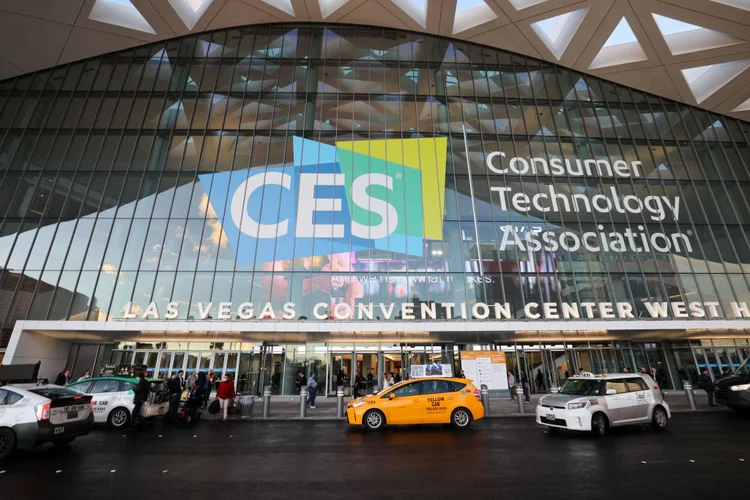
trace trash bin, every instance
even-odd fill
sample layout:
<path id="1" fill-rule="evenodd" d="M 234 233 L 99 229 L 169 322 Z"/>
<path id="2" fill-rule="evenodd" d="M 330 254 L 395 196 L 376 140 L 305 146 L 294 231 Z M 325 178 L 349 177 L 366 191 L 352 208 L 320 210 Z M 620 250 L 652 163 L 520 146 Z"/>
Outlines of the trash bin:
<path id="1" fill-rule="evenodd" d="M 237 397 L 237 405 L 240 411 L 240 418 L 251 418 L 253 414 L 254 404 L 254 398 L 249 395 L 241 395 Z"/>

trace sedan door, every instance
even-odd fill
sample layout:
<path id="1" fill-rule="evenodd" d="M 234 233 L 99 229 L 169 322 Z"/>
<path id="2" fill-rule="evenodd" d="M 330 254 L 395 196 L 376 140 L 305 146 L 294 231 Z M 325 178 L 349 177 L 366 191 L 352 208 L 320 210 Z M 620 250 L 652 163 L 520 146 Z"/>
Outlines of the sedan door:
<path id="1" fill-rule="evenodd" d="M 88 391 L 92 396 L 94 411 L 95 421 L 101 423 L 106 422 L 111 410 L 120 404 L 122 397 L 120 390 L 120 385 L 118 380 L 102 379 L 104 380 L 96 380 Z"/>
<path id="2" fill-rule="evenodd" d="M 389 398 L 385 406 L 386 412 L 386 420 L 388 424 L 414 424 L 423 423 L 423 414 L 421 404 L 422 397 L 421 392 L 422 388 L 420 382 L 412 382 L 403 385 L 383 396 L 383 398 Z M 392 399 L 390 394 L 395 395 Z"/>
<path id="3" fill-rule="evenodd" d="M 453 383 L 448 381 L 440 380 L 425 380 L 421 382 L 423 389 L 422 391 L 424 423 L 449 423 L 452 410 L 456 403 L 456 393 L 453 389 Z"/>

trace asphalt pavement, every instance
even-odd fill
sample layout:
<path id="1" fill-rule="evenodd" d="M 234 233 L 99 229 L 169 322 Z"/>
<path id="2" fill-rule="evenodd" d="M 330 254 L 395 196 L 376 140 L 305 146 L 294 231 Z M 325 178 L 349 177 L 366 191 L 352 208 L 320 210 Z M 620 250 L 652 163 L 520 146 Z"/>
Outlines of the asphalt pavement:
<path id="1" fill-rule="evenodd" d="M 223 424 L 213 419 L 178 427 L 162 423 L 129 434 L 100 428 L 73 443 L 66 451 L 47 447 L 17 454 L 0 464 L 0 499 L 79 499 L 83 498 L 134 499 L 315 499 L 506 498 L 510 499 L 601 498 L 613 499 L 678 498 L 745 498 L 750 474 L 750 420 L 725 412 L 676 413 L 667 432 L 659 433 L 646 426 L 614 429 L 602 439 L 579 433 L 548 434 L 530 418 L 502 418 L 476 422 L 469 431 L 457 431 L 445 426 L 389 428 L 377 434 L 349 428 L 340 421 L 234 421 Z"/>

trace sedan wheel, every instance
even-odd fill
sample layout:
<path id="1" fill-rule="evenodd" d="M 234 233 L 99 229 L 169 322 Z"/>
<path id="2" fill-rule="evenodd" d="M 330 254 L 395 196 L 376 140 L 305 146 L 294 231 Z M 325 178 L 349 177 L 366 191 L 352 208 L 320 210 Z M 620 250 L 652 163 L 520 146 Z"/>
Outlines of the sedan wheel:
<path id="1" fill-rule="evenodd" d="M 472 418 L 468 410 L 464 408 L 457 408 L 453 413 L 451 417 L 451 422 L 454 427 L 462 429 L 470 426 Z"/>
<path id="2" fill-rule="evenodd" d="M 109 424 L 114 428 L 121 428 L 127 425 L 129 421 L 130 416 L 128 411 L 124 408 L 117 408 L 111 412 L 109 416 Z"/>
<path id="3" fill-rule="evenodd" d="M 374 410 L 367 413 L 364 418 L 364 424 L 368 430 L 378 430 L 382 428 L 385 422 L 384 415 L 380 411 Z"/>
<path id="4" fill-rule="evenodd" d="M 10 455 L 15 448 L 16 444 L 16 439 L 15 434 L 12 430 L 8 429 L 0 429 L 0 460 L 4 459 Z"/>

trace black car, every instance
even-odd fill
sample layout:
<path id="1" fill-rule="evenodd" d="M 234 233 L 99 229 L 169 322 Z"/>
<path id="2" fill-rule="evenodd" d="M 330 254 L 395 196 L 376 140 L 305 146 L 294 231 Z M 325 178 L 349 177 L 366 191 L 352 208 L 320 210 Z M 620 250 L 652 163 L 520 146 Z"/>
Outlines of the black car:
<path id="1" fill-rule="evenodd" d="M 716 403 L 727 406 L 737 411 L 750 412 L 750 366 L 747 359 L 733 374 L 718 379 L 715 383 L 715 391 Z"/>

